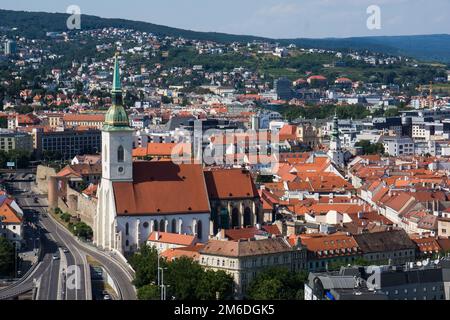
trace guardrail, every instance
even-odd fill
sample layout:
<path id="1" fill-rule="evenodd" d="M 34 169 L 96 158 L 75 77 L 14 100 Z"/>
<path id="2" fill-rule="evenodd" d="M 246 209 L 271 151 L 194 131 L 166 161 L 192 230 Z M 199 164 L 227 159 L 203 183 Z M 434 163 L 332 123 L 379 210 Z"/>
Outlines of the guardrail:
<path id="1" fill-rule="evenodd" d="M 11 285 L 7 287 L 0 290 L 0 300 L 5 300 L 13 298 L 25 293 L 33 289 L 35 284 L 22 285 L 26 282 L 29 281 L 31 276 L 43 260 L 42 239 L 42 234 L 39 242 L 40 244 L 38 251 L 38 259 L 36 263 L 32 265 L 30 269 L 17 281 Z M 4 292 L 13 291 L 14 292 L 10 293 L 4 294 Z M 23 285 L 23 289 L 19 287 Z"/>

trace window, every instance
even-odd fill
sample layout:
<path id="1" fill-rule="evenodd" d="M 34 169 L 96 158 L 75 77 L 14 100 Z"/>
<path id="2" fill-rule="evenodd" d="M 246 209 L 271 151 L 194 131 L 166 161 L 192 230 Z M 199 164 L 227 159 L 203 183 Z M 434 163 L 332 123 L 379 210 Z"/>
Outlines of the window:
<path id="1" fill-rule="evenodd" d="M 172 220 L 171 225 L 171 229 L 172 233 L 177 233 L 177 222 L 175 218 L 173 219 Z"/>
<path id="2" fill-rule="evenodd" d="M 117 158 L 119 163 L 123 163 L 124 161 L 124 150 L 123 146 L 119 146 L 117 153 Z"/>
<path id="3" fill-rule="evenodd" d="M 125 232 L 127 237 L 129 234 L 129 223 L 126 223 L 125 228 Z"/>
<path id="4" fill-rule="evenodd" d="M 203 238 L 203 234 L 202 230 L 203 232 L 202 222 L 200 219 L 197 224 L 197 236 L 200 240 L 201 239 Z"/>

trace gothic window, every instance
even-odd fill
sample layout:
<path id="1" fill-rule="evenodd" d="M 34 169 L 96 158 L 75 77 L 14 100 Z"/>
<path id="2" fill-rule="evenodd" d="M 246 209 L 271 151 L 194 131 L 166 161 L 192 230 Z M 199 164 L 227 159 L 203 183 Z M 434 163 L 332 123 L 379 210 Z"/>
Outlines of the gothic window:
<path id="1" fill-rule="evenodd" d="M 124 150 L 123 146 L 119 146 L 117 153 L 118 154 L 117 157 L 119 163 L 123 163 L 124 161 Z"/>
<path id="2" fill-rule="evenodd" d="M 240 220 L 239 222 L 240 216 L 240 214 L 238 209 L 237 208 L 233 208 L 232 213 L 232 228 L 236 228 L 240 226 Z"/>
<path id="3" fill-rule="evenodd" d="M 129 223 L 126 223 L 125 228 L 125 232 L 127 237 L 129 234 Z"/>
<path id="4" fill-rule="evenodd" d="M 165 227 L 165 220 L 161 219 L 159 227 L 159 231 L 162 232 L 166 232 Z"/>
<path id="5" fill-rule="evenodd" d="M 172 220 L 172 224 L 171 222 L 172 226 L 171 225 L 172 230 L 171 228 L 172 233 L 177 233 L 177 222 L 175 218 L 173 219 Z"/>
<path id="6" fill-rule="evenodd" d="M 202 234 L 202 222 L 200 219 L 197 224 L 197 237 L 200 239 L 202 239 L 203 235 Z"/>
<path id="7" fill-rule="evenodd" d="M 248 227 L 252 225 L 252 216 L 251 209 L 247 207 L 244 211 L 244 227 Z"/>

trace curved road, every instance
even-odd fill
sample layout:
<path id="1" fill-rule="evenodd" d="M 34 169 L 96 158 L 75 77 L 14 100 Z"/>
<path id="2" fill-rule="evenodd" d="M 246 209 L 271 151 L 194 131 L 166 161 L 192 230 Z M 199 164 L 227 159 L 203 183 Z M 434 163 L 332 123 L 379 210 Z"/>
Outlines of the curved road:
<path id="1" fill-rule="evenodd" d="M 132 284 L 133 272 L 126 263 L 108 252 L 103 252 L 92 246 L 84 243 L 75 238 L 67 229 L 49 215 L 47 211 L 47 199 L 39 197 L 39 203 L 35 203 L 34 199 L 37 195 L 31 193 L 30 196 L 15 196 L 23 210 L 34 210 L 39 220 L 35 221 L 40 231 L 44 257 L 31 274 L 25 275 L 23 279 L 9 287 L 0 291 L 0 300 L 10 298 L 33 289 L 35 280 L 39 280 L 39 287 L 36 299 L 41 300 L 55 300 L 59 299 L 70 300 L 92 300 L 92 295 L 89 266 L 87 262 L 87 254 L 97 260 L 106 270 L 113 280 L 121 300 L 136 300 L 136 290 Z M 67 266 L 78 266 L 79 273 L 78 288 L 72 288 L 74 281 L 69 281 L 65 275 Z M 18 189 L 25 191 L 31 190 L 31 181 L 18 181 Z M 64 259 L 53 260 L 53 255 L 59 252 L 65 255 Z M 63 253 L 60 247 L 65 247 L 67 252 Z M 62 260 L 68 263 L 61 265 Z"/>

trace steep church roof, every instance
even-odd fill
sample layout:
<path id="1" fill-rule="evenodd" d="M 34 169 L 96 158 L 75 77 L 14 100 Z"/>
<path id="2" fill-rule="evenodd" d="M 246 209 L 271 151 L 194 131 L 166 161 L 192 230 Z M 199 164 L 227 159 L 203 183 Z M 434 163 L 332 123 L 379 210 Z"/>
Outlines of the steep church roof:
<path id="1" fill-rule="evenodd" d="M 114 195 L 116 203 L 116 211 L 119 216 L 137 216 L 183 214 L 210 213 L 209 201 L 203 174 L 202 166 L 193 164 L 177 165 L 168 161 L 161 162 L 133 162 L 133 182 L 113 182 Z"/>

